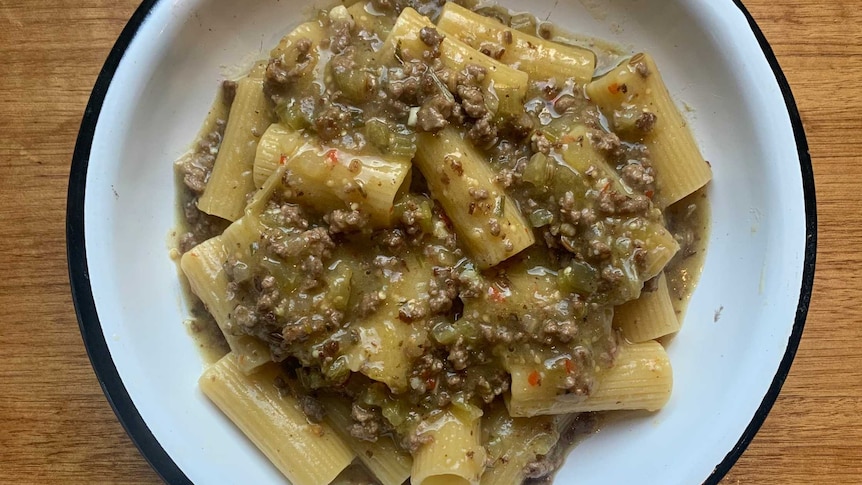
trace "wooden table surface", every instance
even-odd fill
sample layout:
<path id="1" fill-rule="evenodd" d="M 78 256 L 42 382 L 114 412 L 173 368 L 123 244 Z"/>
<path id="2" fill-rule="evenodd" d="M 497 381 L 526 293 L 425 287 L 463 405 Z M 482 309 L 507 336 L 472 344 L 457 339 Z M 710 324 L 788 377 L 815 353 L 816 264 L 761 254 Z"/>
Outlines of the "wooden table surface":
<path id="1" fill-rule="evenodd" d="M 88 361 L 77 326 L 68 285 L 64 233 L 66 185 L 75 138 L 90 91 L 111 46 L 137 5 L 137 0 L 0 0 L 0 483 L 158 483 L 158 479 L 121 428 L 102 393 Z M 857 152 L 862 146 L 862 11 L 859 0 L 749 0 L 745 2 L 770 41 L 794 91 L 807 132 L 817 182 L 819 241 L 816 284 L 805 332 L 796 360 L 776 405 L 746 453 L 724 480 L 729 484 L 862 483 L 862 253 L 852 249 L 862 234 L 862 189 L 862 162 Z"/>

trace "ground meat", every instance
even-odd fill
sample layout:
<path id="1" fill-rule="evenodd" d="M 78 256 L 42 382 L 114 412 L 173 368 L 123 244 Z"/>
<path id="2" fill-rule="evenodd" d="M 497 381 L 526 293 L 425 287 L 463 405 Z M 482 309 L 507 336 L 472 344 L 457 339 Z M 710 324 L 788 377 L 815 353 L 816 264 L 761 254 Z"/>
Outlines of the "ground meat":
<path id="1" fill-rule="evenodd" d="M 433 442 L 433 435 L 429 433 L 422 433 L 410 432 L 404 438 L 401 444 L 404 449 L 408 450 L 411 454 L 415 454 L 423 445 Z"/>
<path id="2" fill-rule="evenodd" d="M 226 125 L 224 120 L 216 120 L 214 129 L 199 141 L 192 156 L 183 160 L 179 167 L 179 172 L 183 177 L 183 181 L 186 187 L 191 190 L 194 194 L 199 195 L 203 193 L 208 182 L 223 136 Z"/>
<path id="3" fill-rule="evenodd" d="M 316 114 L 314 122 L 314 126 L 317 133 L 321 140 L 326 141 L 330 141 L 340 136 L 352 125 L 352 121 L 350 113 L 341 106 L 336 104 L 329 104 Z"/>
<path id="4" fill-rule="evenodd" d="M 359 302 L 355 307 L 354 312 L 358 318 L 364 318 L 376 312 L 381 305 L 383 300 L 380 297 L 379 292 L 375 291 L 371 291 L 369 292 L 364 292 Z"/>
<path id="5" fill-rule="evenodd" d="M 458 295 L 458 279 L 453 276 L 452 268 L 435 267 L 434 270 L 434 276 L 429 283 L 429 308 L 432 313 L 444 313 L 449 311 L 452 307 L 453 301 Z"/>
<path id="6" fill-rule="evenodd" d="M 271 201 L 265 212 L 269 219 L 279 226 L 296 229 L 304 230 L 308 228 L 309 224 L 303 209 L 299 205 L 287 202 L 279 204 Z"/>
<path id="7" fill-rule="evenodd" d="M 645 167 L 642 163 L 636 162 L 632 163 L 630 162 L 621 170 L 621 175 L 623 179 L 629 186 L 638 190 L 645 191 L 652 189 L 655 182 L 654 173 L 653 169 L 650 167 Z"/>
<path id="8" fill-rule="evenodd" d="M 243 305 L 237 305 L 234 310 L 233 314 L 234 320 L 238 326 L 249 328 L 254 326 L 257 322 L 257 317 L 256 313 L 251 310 L 247 307 Z"/>
<path id="9" fill-rule="evenodd" d="M 284 325 L 281 330 L 281 335 L 284 345 L 290 345 L 299 342 L 304 342 L 312 336 L 317 334 L 332 326 L 332 322 L 320 315 L 304 315 Z"/>
<path id="10" fill-rule="evenodd" d="M 618 205 L 617 212 L 623 215 L 629 215 L 642 214 L 649 210 L 651 206 L 650 199 L 644 195 L 638 194 L 632 197 L 628 197 L 623 200 L 621 204 Z"/>
<path id="11" fill-rule="evenodd" d="M 554 109 L 557 113 L 561 114 L 575 107 L 577 103 L 577 101 L 574 96 L 568 95 L 561 95 L 554 103 Z"/>
<path id="12" fill-rule="evenodd" d="M 281 241 L 269 241 L 272 252 L 276 255 L 284 259 L 293 258 L 310 255 L 322 258 L 328 258 L 335 246 L 326 229 L 318 227 L 303 232 L 297 236 Z"/>
<path id="13" fill-rule="evenodd" d="M 354 21 L 352 19 L 348 20 L 335 20 L 330 25 L 331 36 L 330 37 L 330 49 L 333 53 L 338 54 L 342 52 L 350 45 L 351 41 L 352 30 L 355 25 Z"/>
<path id="14" fill-rule="evenodd" d="M 299 287 L 303 291 L 312 289 L 317 287 L 322 283 L 321 278 L 324 273 L 324 265 L 322 259 L 318 256 L 312 255 L 308 255 L 301 261 L 300 268 L 304 278 Z"/>
<path id="15" fill-rule="evenodd" d="M 312 41 L 307 38 L 299 38 L 293 45 L 297 57 L 285 59 L 279 57 L 270 59 L 266 69 L 265 80 L 270 88 L 286 88 L 293 84 L 302 74 L 309 65 L 310 58 L 309 53 L 313 45 Z"/>
<path id="16" fill-rule="evenodd" d="M 426 353 L 417 358 L 411 371 L 411 376 L 419 378 L 422 382 L 426 382 L 427 380 L 436 378 L 443 370 L 445 366 L 442 360 L 431 353 Z"/>
<path id="17" fill-rule="evenodd" d="M 489 199 L 489 193 L 487 189 L 481 188 L 472 187 L 467 190 L 471 198 L 476 201 L 483 201 Z"/>
<path id="18" fill-rule="evenodd" d="M 459 85 L 457 88 L 457 93 L 461 100 L 461 104 L 462 108 L 467 115 L 473 118 L 479 119 L 486 115 L 488 112 L 482 91 L 477 87 L 466 85 Z"/>
<path id="19" fill-rule="evenodd" d="M 595 130 L 590 132 L 590 140 L 597 149 L 612 153 L 617 152 L 620 148 L 621 142 L 618 136 L 613 133 Z"/>
<path id="20" fill-rule="evenodd" d="M 411 236 L 416 236 L 422 234 L 423 229 L 422 228 L 423 223 L 427 218 L 427 214 L 417 202 L 411 199 L 406 202 L 406 207 L 401 216 L 400 221 L 404 227 L 404 231 Z"/>
<path id="21" fill-rule="evenodd" d="M 576 225 L 580 221 L 581 213 L 577 205 L 577 202 L 572 191 L 566 191 L 559 201 L 560 211 L 560 218 L 562 222 Z"/>
<path id="22" fill-rule="evenodd" d="M 438 94 L 431 97 L 426 101 L 417 113 L 417 126 L 422 131 L 435 133 L 446 127 L 448 123 L 447 119 L 452 115 L 452 111 L 454 104 L 451 100 L 441 94 Z"/>
<path id="23" fill-rule="evenodd" d="M 464 370 L 467 366 L 471 352 L 466 348 L 462 337 L 459 337 L 455 344 L 450 349 L 447 359 L 455 370 Z"/>
<path id="24" fill-rule="evenodd" d="M 353 403 L 351 413 L 354 423 L 347 427 L 351 436 L 364 441 L 372 442 L 376 442 L 381 435 L 389 431 L 388 427 L 381 416 L 377 413 L 366 409 L 356 403 Z"/>
<path id="25" fill-rule="evenodd" d="M 650 200 L 645 195 L 639 194 L 629 197 L 611 190 L 607 190 L 600 193 L 597 200 L 598 210 L 604 214 L 611 215 L 629 215 L 642 214 L 649 210 L 651 205 Z"/>
<path id="26" fill-rule="evenodd" d="M 495 218 L 490 218 L 488 222 L 489 232 L 492 236 L 496 237 L 500 235 L 501 231 L 501 227 L 498 220 Z"/>
<path id="27" fill-rule="evenodd" d="M 534 152 L 541 153 L 547 155 L 549 154 L 552 147 L 551 142 L 546 138 L 544 134 L 540 132 L 537 132 L 532 135 L 531 140 L 532 149 Z"/>
<path id="28" fill-rule="evenodd" d="M 326 411 L 323 405 L 316 399 L 308 395 L 299 395 L 297 398 L 300 407 L 310 422 L 315 423 L 319 423 L 323 421 Z"/>
<path id="29" fill-rule="evenodd" d="M 648 133 L 652 131 L 657 121 L 657 117 L 654 113 L 648 112 L 643 112 L 635 122 L 635 126 L 636 126 L 638 130 L 644 133 Z"/>
<path id="30" fill-rule="evenodd" d="M 615 285 L 619 283 L 625 276 L 622 270 L 611 265 L 608 265 L 602 269 L 601 274 L 601 278 L 606 282 Z"/>
<path id="31" fill-rule="evenodd" d="M 256 305 L 258 312 L 266 312 L 274 310 L 274 309 L 280 301 L 280 293 L 275 284 L 275 278 L 268 274 L 260 283 L 260 293 L 257 299 Z"/>
<path id="32" fill-rule="evenodd" d="M 610 258 L 612 254 L 612 250 L 608 244 L 598 239 L 594 239 L 589 242 L 590 254 L 591 256 L 604 260 Z"/>
<path id="33" fill-rule="evenodd" d="M 487 147 L 494 144 L 497 140 L 497 130 L 490 113 L 486 113 L 481 119 L 477 120 L 475 124 L 471 127 L 467 133 L 467 138 L 474 143 L 474 145 L 481 147 Z"/>
<path id="34" fill-rule="evenodd" d="M 357 210 L 336 210 L 325 216 L 325 220 L 329 225 L 329 232 L 333 234 L 359 232 L 366 228 L 370 221 L 368 214 Z"/>
<path id="35" fill-rule="evenodd" d="M 432 76 L 427 64 L 417 60 L 411 60 L 403 65 L 389 69 L 386 76 L 387 81 L 384 87 L 386 92 L 392 99 L 403 102 L 410 106 L 417 106 L 423 104 L 425 97 L 440 93 L 439 87 Z"/>
<path id="36" fill-rule="evenodd" d="M 187 232 L 180 237 L 178 244 L 178 248 L 180 252 L 184 254 L 193 248 L 198 244 L 194 234 L 191 232 Z"/>
<path id="37" fill-rule="evenodd" d="M 399 308 L 399 319 L 404 322 L 411 323 L 424 317 L 427 315 L 427 309 L 421 302 L 416 299 L 410 299 Z"/>
<path id="38" fill-rule="evenodd" d="M 544 324 L 543 332 L 546 338 L 552 344 L 556 342 L 566 344 L 572 341 L 578 334 L 578 323 L 572 320 L 566 320 L 548 319 Z"/>
<path id="39" fill-rule="evenodd" d="M 464 69 L 457 74 L 456 80 L 458 85 L 478 86 L 484 79 L 487 73 L 486 68 L 475 64 L 467 64 Z"/>
<path id="40" fill-rule="evenodd" d="M 580 220 L 580 224 L 584 227 L 590 227 L 595 223 L 598 218 L 597 211 L 592 208 L 585 208 L 581 210 Z"/>
<path id="41" fill-rule="evenodd" d="M 488 381 L 489 385 L 487 388 L 483 386 L 479 388 L 479 396 L 486 404 L 490 404 L 494 399 L 508 391 L 511 387 L 511 375 L 503 371 L 499 371 L 492 375 L 490 380 Z"/>
<path id="42" fill-rule="evenodd" d="M 445 36 L 439 33 L 437 29 L 433 27 L 423 27 L 419 33 L 420 38 L 427 46 L 432 47 L 437 47 L 441 43 Z"/>
<path id="43" fill-rule="evenodd" d="M 392 249 L 400 248 L 405 242 L 404 234 L 400 228 L 396 228 L 394 229 L 388 229 L 380 231 L 375 234 L 376 240 L 383 246 Z"/>

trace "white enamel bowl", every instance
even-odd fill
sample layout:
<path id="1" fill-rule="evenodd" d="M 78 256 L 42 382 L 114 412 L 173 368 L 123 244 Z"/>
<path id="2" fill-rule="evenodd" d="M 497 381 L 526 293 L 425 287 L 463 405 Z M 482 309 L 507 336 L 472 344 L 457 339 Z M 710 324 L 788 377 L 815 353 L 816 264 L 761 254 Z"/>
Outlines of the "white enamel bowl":
<path id="1" fill-rule="evenodd" d="M 675 372 L 673 398 L 662 412 L 609 425 L 577 447 L 558 476 L 558 483 L 597 484 L 659 483 L 674 484 L 716 483 L 728 471 L 763 422 L 787 374 L 802 333 L 813 278 L 816 230 L 813 178 L 804 133 L 789 88 L 766 41 L 741 4 L 730 0 L 539 0 L 531 3 L 533 12 L 571 30 L 653 53 L 676 100 L 693 108 L 687 116 L 715 176 L 711 189 L 713 225 L 703 277 L 694 297 L 683 330 L 668 348 Z M 168 483 L 284 483 L 279 473 L 195 387 L 204 365 L 182 322 L 186 315 L 174 262 L 169 259 L 166 240 L 175 220 L 172 162 L 189 145 L 205 115 L 219 81 L 259 58 L 306 14 L 306 3 L 287 0 L 147 0 L 132 17 L 106 62 L 85 113 L 72 165 L 67 220 L 70 277 L 81 329 L 97 375 L 121 422 L 155 469 Z M 526 6 L 511 0 L 508 7 Z"/>

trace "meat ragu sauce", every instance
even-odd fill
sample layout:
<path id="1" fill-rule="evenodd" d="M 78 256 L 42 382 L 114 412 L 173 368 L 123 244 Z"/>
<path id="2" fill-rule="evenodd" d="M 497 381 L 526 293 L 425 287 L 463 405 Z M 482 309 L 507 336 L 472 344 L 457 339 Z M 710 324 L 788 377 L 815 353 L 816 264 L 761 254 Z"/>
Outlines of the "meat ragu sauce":
<path id="1" fill-rule="evenodd" d="M 298 134 L 323 163 L 338 164 L 351 157 L 363 163 L 382 157 L 413 158 L 423 139 L 453 128 L 489 162 L 498 193 L 477 185 L 469 190 L 467 212 L 487 214 L 481 237 L 500 240 L 507 256 L 488 268 L 466 246 L 440 198 L 436 200 L 422 171 L 414 165 L 392 202 L 390 224 L 379 224 L 359 202 L 324 211 L 304 203 L 303 178 L 288 168 L 255 219 L 259 237 L 242 257 L 228 253 L 223 264 L 231 310 L 221 330 L 235 336 L 250 336 L 264 343 L 282 372 L 272 385 L 297 398 L 310 423 L 326 419 L 320 396 L 336 395 L 350 403 L 349 436 L 372 442 L 391 435 L 402 449 L 414 454 L 433 439 L 427 430 L 444 409 L 459 409 L 499 417 L 496 430 L 483 428 L 488 470 L 500 465 L 508 456 L 494 450 L 494 434 L 512 424 L 503 404 L 513 385 L 513 369 L 534 366 L 526 381 L 583 402 L 591 397 L 626 339 L 614 325 L 614 308 L 654 289 L 655 280 L 645 281 L 651 259 L 651 227 L 668 227 L 681 248 L 664 272 L 679 318 L 698 278 L 707 239 L 708 205 L 704 189 L 663 210 L 652 200 L 659 180 L 647 145 L 615 134 L 581 82 L 571 79 L 536 79 L 531 75 L 524 102 L 512 108 L 508 92 L 487 90 L 488 69 L 478 62 L 453 71 L 439 58 L 444 33 L 428 25 L 417 32 L 425 47 L 419 56 L 407 56 L 396 44 L 394 60 L 383 59 L 387 38 L 402 10 L 409 6 L 436 22 L 442 4 L 421 1 L 376 0 L 319 12 L 314 19 L 324 35 L 294 38 L 273 50 L 273 59 L 258 65 L 272 121 Z M 226 80 L 192 151 L 176 163 L 182 228 L 176 247 L 181 255 L 224 232 L 230 222 L 199 210 L 198 203 L 209 182 L 238 84 Z M 550 476 L 562 458 L 563 439 L 552 453 L 562 428 L 585 429 L 586 414 L 548 422 L 549 446 L 537 448 L 519 476 L 521 480 Z M 386 339 L 362 325 L 368 319 L 386 317 L 389 325 L 403 326 L 397 333 L 405 367 L 397 378 L 380 378 L 372 358 Z M 497 7 L 478 10 L 529 34 L 559 40 L 567 37 L 529 15 L 514 15 Z M 228 349 L 198 297 L 191 295 L 196 310 L 191 328 L 222 354 Z M 516 251 L 502 214 L 513 209 L 523 217 L 535 243 Z M 571 145 L 599 152 L 607 164 L 581 166 L 569 157 Z M 656 114 L 644 111 L 631 120 L 634 132 L 647 137 L 656 124 Z M 499 60 L 512 39 L 503 35 L 500 43 L 483 43 L 479 51 Z M 460 161 L 441 156 L 440 177 L 458 177 Z M 342 188 L 360 201 L 376 188 L 353 181 Z M 599 51 L 600 69 L 609 70 L 622 58 L 615 52 Z M 644 79 L 652 74 L 645 65 L 631 64 Z"/>

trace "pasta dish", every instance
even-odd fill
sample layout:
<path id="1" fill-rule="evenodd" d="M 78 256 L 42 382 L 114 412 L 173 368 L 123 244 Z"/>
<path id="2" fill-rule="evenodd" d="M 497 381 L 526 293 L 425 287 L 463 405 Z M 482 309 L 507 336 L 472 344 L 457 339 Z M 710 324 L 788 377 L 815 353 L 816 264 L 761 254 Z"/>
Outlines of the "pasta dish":
<path id="1" fill-rule="evenodd" d="M 320 11 L 282 38 L 271 54 L 239 79 L 224 81 L 194 147 L 176 163 L 184 230 L 178 241 L 180 265 L 194 299 L 192 330 L 211 337 L 215 355 L 198 383 L 202 391 L 294 485 L 334 483 L 357 463 L 382 485 L 513 484 L 553 475 L 576 431 L 588 428 L 593 411 L 658 410 L 671 398 L 672 367 L 662 342 L 680 329 L 685 299 L 697 280 L 707 224 L 705 190 L 712 174 L 649 53 L 612 57 L 586 42 L 574 42 L 533 16 L 499 9 L 419 0 L 364 0 Z"/>

